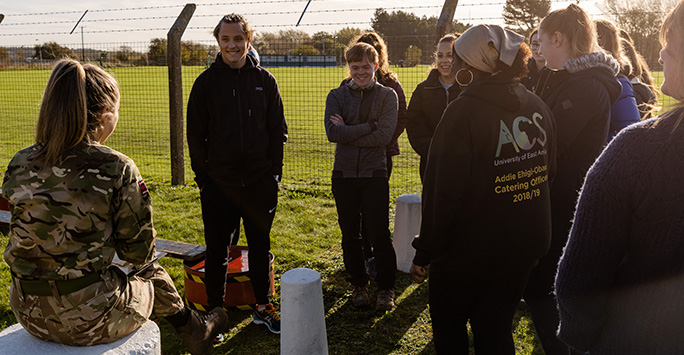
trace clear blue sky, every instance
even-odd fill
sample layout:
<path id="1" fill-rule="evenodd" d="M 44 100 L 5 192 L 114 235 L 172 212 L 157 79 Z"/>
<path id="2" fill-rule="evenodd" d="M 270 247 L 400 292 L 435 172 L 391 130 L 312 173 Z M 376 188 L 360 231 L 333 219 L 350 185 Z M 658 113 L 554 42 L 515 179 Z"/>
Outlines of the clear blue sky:
<path id="1" fill-rule="evenodd" d="M 152 38 L 159 37 L 166 38 L 166 34 L 187 1 L 119 0 L 115 1 L 97 0 L 71 1 L 47 0 L 5 0 L 0 6 L 0 13 L 6 15 L 0 26 L 0 46 L 32 45 L 52 41 L 65 45 L 81 44 L 81 25 L 85 43 L 115 43 L 148 42 Z M 444 0 L 312 0 L 299 27 L 294 27 L 306 5 L 308 0 L 237 0 L 223 3 L 219 0 L 207 1 L 196 1 L 197 7 L 183 40 L 212 40 L 211 30 L 223 14 L 234 12 L 244 14 L 257 32 L 275 32 L 282 29 L 297 29 L 312 34 L 318 31 L 333 32 L 346 26 L 368 29 L 375 8 L 382 7 L 389 11 L 400 10 L 414 13 L 420 16 L 439 16 Z M 506 0 L 459 0 L 455 18 L 464 23 L 502 23 L 501 11 Z M 599 14 L 592 0 L 583 0 L 579 3 L 591 14 Z M 552 0 L 552 9 L 568 6 L 569 2 Z M 72 29 L 85 10 L 89 10 L 78 28 L 70 35 Z"/>

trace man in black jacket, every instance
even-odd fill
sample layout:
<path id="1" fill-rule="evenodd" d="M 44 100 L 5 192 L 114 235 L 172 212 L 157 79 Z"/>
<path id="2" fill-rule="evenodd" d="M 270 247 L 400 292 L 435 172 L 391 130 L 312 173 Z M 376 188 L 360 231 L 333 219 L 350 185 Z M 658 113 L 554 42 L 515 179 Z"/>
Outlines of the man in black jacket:
<path id="1" fill-rule="evenodd" d="M 280 93 L 275 78 L 252 57 L 247 55 L 253 36 L 252 29 L 241 15 L 231 14 L 223 17 L 213 32 L 220 49 L 215 62 L 195 80 L 188 104 L 187 121 L 187 135 L 192 166 L 200 192 L 207 250 L 205 262 L 207 302 L 211 308 L 223 305 L 226 279 L 226 259 L 232 231 L 236 231 L 242 217 L 249 249 L 249 269 L 257 306 L 253 321 L 258 324 L 266 324 L 271 332 L 280 333 L 280 323 L 277 310 L 269 301 L 270 285 L 270 231 L 277 204 L 278 183 L 282 174 L 283 146 L 287 137 L 287 130 Z"/>

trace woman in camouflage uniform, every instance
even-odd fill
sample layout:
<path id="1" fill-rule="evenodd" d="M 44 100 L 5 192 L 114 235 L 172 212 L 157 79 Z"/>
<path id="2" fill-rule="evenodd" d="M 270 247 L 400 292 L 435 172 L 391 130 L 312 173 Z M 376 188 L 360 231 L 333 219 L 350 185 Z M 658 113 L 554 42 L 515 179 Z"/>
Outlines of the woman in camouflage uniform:
<path id="1" fill-rule="evenodd" d="M 4 176 L 2 195 L 9 200 L 12 215 L 9 242 L 3 256 L 11 269 L 10 305 L 17 319 L 28 332 L 41 339 L 71 345 L 85 346 L 112 342 L 134 331 L 152 315 L 167 318 L 181 336 L 192 354 L 210 353 L 213 339 L 225 323 L 226 315 L 222 309 L 215 309 L 205 317 L 187 309 L 166 271 L 156 261 L 132 276 L 111 265 L 114 255 L 137 266 L 150 263 L 155 253 L 155 235 L 149 194 L 134 162 L 124 155 L 102 144 L 114 130 L 118 121 L 119 91 L 117 82 L 99 67 L 70 60 L 62 60 L 56 64 L 49 79 L 42 102 L 38 120 L 35 144 L 18 152 L 11 161 Z"/>

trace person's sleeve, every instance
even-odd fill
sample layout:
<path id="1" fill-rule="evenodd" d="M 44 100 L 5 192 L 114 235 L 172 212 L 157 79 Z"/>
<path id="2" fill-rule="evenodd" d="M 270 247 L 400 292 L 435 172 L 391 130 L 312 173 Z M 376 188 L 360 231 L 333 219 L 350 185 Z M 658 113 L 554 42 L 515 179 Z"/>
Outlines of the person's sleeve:
<path id="1" fill-rule="evenodd" d="M 603 152 L 589 171 L 581 191 L 569 238 L 560 261 L 555 282 L 555 289 L 560 317 L 559 338 L 577 350 L 588 351 L 601 333 L 601 329 L 605 324 L 607 303 L 614 288 L 618 268 L 628 250 L 629 230 L 632 220 L 631 198 L 634 189 L 630 188 L 631 174 L 629 152 L 636 142 L 621 134 Z"/>
<path id="2" fill-rule="evenodd" d="M 638 109 L 632 85 L 626 81 L 621 81 L 622 87 L 622 92 L 619 99 L 613 104 L 611 111 L 611 117 L 608 141 L 612 140 L 615 135 L 621 130 L 632 124 L 641 121 L 641 116 Z"/>
<path id="3" fill-rule="evenodd" d="M 333 90 L 328 95 L 326 101 L 326 105 L 324 121 L 327 138 L 331 142 L 343 144 L 347 144 L 378 129 L 379 126 L 377 122 L 371 122 L 355 125 L 335 125 L 330 121 L 330 117 L 336 114 L 341 115 L 344 119 L 348 119 L 343 116 L 342 103 L 339 98 L 335 93 L 337 91 Z"/>
<path id="4" fill-rule="evenodd" d="M 207 155 L 207 146 L 208 122 L 210 114 L 207 99 L 205 96 L 202 81 L 198 78 L 195 82 L 191 91 L 188 102 L 187 115 L 187 138 L 191 163 L 191 167 L 196 176 L 195 180 L 201 189 L 208 179 L 208 175 L 206 167 Z"/>
<path id="5" fill-rule="evenodd" d="M 284 108 L 278 85 L 274 77 L 269 75 L 271 89 L 268 98 L 267 117 L 267 121 L 269 136 L 269 143 L 270 155 L 272 162 L 271 174 L 274 175 L 282 176 L 282 172 L 284 151 L 284 146 L 288 137 L 288 129 L 284 114 Z"/>
<path id="6" fill-rule="evenodd" d="M 426 157 L 427 156 L 433 132 L 428 125 L 428 119 L 424 116 L 423 97 L 423 93 L 419 85 L 414 91 L 406 113 L 406 130 L 409 141 L 413 149 L 422 157 Z"/>
<path id="7" fill-rule="evenodd" d="M 407 118 L 407 103 L 405 94 L 402 86 L 400 82 L 396 81 L 395 85 L 393 87 L 397 95 L 398 101 L 398 110 L 397 121 L 395 129 L 391 141 L 396 140 L 403 132 L 406 126 Z"/>
<path id="8" fill-rule="evenodd" d="M 130 161 L 125 165 L 122 176 L 121 186 L 115 193 L 113 201 L 113 232 L 115 248 L 120 259 L 125 260 L 137 265 L 145 264 L 151 261 L 155 253 L 155 242 L 156 232 L 153 226 L 151 200 L 147 188 L 134 163 Z"/>
<path id="9" fill-rule="evenodd" d="M 397 123 L 398 107 L 398 101 L 396 92 L 393 90 L 388 90 L 381 101 L 375 101 L 382 105 L 376 122 L 370 122 L 368 123 L 377 125 L 377 129 L 372 130 L 371 132 L 349 143 L 349 144 L 362 147 L 368 147 L 387 146 L 391 141 Z"/>
<path id="10" fill-rule="evenodd" d="M 547 151 L 548 163 L 548 172 L 549 186 L 552 186 L 554 180 L 556 176 L 557 168 L 557 131 L 555 118 L 550 108 L 544 118 L 549 120 L 547 136 L 549 140 Z"/>
<path id="11" fill-rule="evenodd" d="M 589 113 L 595 110 L 606 110 L 608 113 L 610 109 L 610 98 L 607 91 L 598 85 L 583 85 L 579 90 L 577 86 L 569 87 L 561 87 L 562 92 L 557 96 L 563 99 L 551 108 L 555 117 L 557 132 L 557 142 L 556 149 L 559 156 L 563 154 L 567 148 L 571 146 L 576 139 L 580 139 L 579 135 L 595 116 Z"/>
<path id="12" fill-rule="evenodd" d="M 456 102 L 445 111 L 442 121 L 437 126 L 428 154 L 428 161 L 423 185 L 422 216 L 419 237 L 413 240 L 412 244 L 416 251 L 413 263 L 419 266 L 425 266 L 432 260 L 439 258 L 448 250 L 447 238 L 458 238 L 457 234 L 453 236 L 454 225 L 460 212 L 465 208 L 464 197 L 468 184 L 472 159 L 472 144 L 468 130 L 457 116 L 462 111 L 462 107 Z"/>

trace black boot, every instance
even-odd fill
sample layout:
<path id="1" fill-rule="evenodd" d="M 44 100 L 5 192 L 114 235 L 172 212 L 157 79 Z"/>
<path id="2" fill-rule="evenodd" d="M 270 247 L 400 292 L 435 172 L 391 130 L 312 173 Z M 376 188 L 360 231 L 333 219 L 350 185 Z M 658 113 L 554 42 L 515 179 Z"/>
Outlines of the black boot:
<path id="1" fill-rule="evenodd" d="M 191 355 L 203 355 L 210 354 L 213 345 L 213 341 L 216 336 L 223 328 L 227 321 L 227 316 L 224 310 L 220 307 L 216 307 L 207 314 L 202 315 L 193 310 L 186 324 L 175 329 L 182 339 L 188 350 Z"/>

